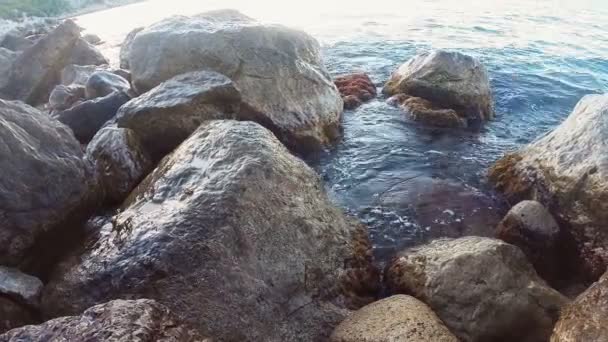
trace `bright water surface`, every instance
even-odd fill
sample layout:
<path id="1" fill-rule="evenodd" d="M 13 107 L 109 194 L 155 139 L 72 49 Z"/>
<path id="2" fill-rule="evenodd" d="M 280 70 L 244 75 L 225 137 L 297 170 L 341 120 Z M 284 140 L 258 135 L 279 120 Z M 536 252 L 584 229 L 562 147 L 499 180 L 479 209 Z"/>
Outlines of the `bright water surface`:
<path id="1" fill-rule="evenodd" d="M 537 138 L 560 123 L 584 94 L 608 92 L 608 0 L 442 0 L 374 1 L 312 0 L 304 1 L 224 0 L 220 1 L 188 0 L 152 0 L 142 3 L 95 13 L 78 18 L 79 25 L 105 39 L 104 51 L 116 64 L 119 45 L 126 34 L 135 27 L 147 25 L 173 14 L 195 14 L 209 9 L 234 8 L 262 21 L 282 24 L 303 29 L 322 41 L 327 66 L 332 74 L 367 71 L 380 88 L 395 68 L 417 52 L 437 48 L 457 50 L 478 57 L 488 68 L 496 101 L 497 117 L 480 132 L 447 131 L 425 128 L 407 120 L 399 110 L 389 106 L 380 98 L 344 115 L 344 138 L 333 150 L 311 158 L 308 162 L 323 176 L 330 194 L 337 203 L 369 225 L 378 257 L 385 259 L 397 248 L 438 235 L 491 234 L 493 226 L 500 219 L 504 205 L 493 195 L 485 181 L 486 168 L 503 154 Z"/>

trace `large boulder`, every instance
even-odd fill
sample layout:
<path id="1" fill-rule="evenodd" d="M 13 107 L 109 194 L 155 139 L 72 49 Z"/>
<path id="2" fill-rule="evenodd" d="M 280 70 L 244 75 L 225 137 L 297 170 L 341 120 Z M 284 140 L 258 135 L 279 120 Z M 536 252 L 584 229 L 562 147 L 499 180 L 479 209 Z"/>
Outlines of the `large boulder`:
<path id="1" fill-rule="evenodd" d="M 334 328 L 348 313 L 347 307 L 355 308 L 368 302 L 377 288 L 377 271 L 372 267 L 370 248 L 365 228 L 349 219 L 328 200 L 318 176 L 304 162 L 290 154 L 270 132 L 255 123 L 225 120 L 206 122 L 171 155 L 164 159 L 154 172 L 147 177 L 124 203 L 124 211 L 113 218 L 110 232 L 103 234 L 81 254 L 63 263 L 47 285 L 43 297 L 43 312 L 51 316 L 76 313 L 91 305 L 116 298 L 153 298 L 164 304 L 207 336 L 227 341 L 293 341 L 326 339 Z"/>
<path id="2" fill-rule="evenodd" d="M 8 298 L 0 296 L 0 334 L 1 334 L 12 329 L 27 325 L 36 323 L 35 316 L 27 307 Z M 3 339 L 0 336 L 0 341 Z"/>
<path id="3" fill-rule="evenodd" d="M 104 97 L 86 101 L 78 104 L 71 108 L 60 112 L 54 113 L 54 117 L 59 121 L 71 128 L 75 136 L 81 143 L 85 144 L 89 142 L 95 135 L 109 120 L 113 119 L 120 107 L 129 101 L 131 98 L 126 92 L 119 91 L 110 94 Z"/>
<path id="4" fill-rule="evenodd" d="M 97 178 L 106 201 L 113 203 L 120 203 L 127 197 L 130 192 L 148 172 L 153 166 L 149 157 L 144 151 L 140 141 L 136 134 L 131 129 L 119 128 L 110 126 L 101 129 L 87 146 L 86 155 L 87 159 L 93 163 L 97 172 Z"/>
<path id="5" fill-rule="evenodd" d="M 608 308 L 608 272 L 600 280 L 592 285 L 573 302 L 562 310 L 559 321 L 557 323 L 550 341 L 555 342 L 604 341 L 608 341 Z"/>
<path id="6" fill-rule="evenodd" d="M 32 308 L 36 308 L 40 305 L 40 300 L 43 284 L 38 278 L 23 273 L 17 269 L 0 266 L 0 296 L 8 297 L 20 303 L 27 305 Z"/>
<path id="7" fill-rule="evenodd" d="M 388 95 L 403 93 L 428 100 L 439 108 L 452 109 L 472 122 L 480 122 L 494 118 L 493 99 L 488 74 L 484 66 L 475 58 L 456 52 L 449 52 L 438 50 L 418 54 L 394 71 L 382 91 Z"/>
<path id="8" fill-rule="evenodd" d="M 215 72 L 199 71 L 176 76 L 144 94 L 133 99 L 121 107 L 117 115 L 117 126 L 132 129 L 141 138 L 144 145 L 154 158 L 158 159 L 174 149 L 192 133 L 196 130 L 203 121 L 215 119 L 235 119 L 239 117 L 241 97 L 233 82 L 225 76 Z"/>
<path id="9" fill-rule="evenodd" d="M 57 236 L 58 231 L 68 228 L 70 219 L 76 214 L 81 213 L 82 205 L 90 193 L 89 178 L 89 169 L 84 160 L 80 145 L 73 136 L 69 128 L 34 108 L 20 102 L 0 101 L 0 144 L 0 160 L 2 160 L 2 171 L 0 175 L 0 207 L 2 211 L 0 218 L 0 264 L 9 266 L 18 264 L 24 260 L 27 253 L 38 239 L 48 233 Z M 48 244 L 54 243 L 48 238 Z M 31 252 L 37 253 L 38 249 Z"/>
<path id="10" fill-rule="evenodd" d="M 119 56 L 120 68 L 128 70 L 130 69 L 129 61 L 129 57 L 132 43 L 135 37 L 138 33 L 144 29 L 144 27 L 138 27 L 129 32 L 121 45 Z"/>
<path id="11" fill-rule="evenodd" d="M 210 342 L 193 329 L 185 325 L 170 312 L 168 308 L 152 300 L 140 299 L 142 300 L 118 300 L 91 307 L 79 316 L 63 317 L 51 320 L 38 325 L 31 325 L 12 330 L 0 336 L 0 342 L 43 341 L 101 341 L 124 342 L 138 341 L 143 342 Z"/>
<path id="12" fill-rule="evenodd" d="M 130 88 L 130 83 L 124 78 L 110 71 L 98 71 L 91 74 L 88 79 L 85 86 L 85 94 L 87 99 L 94 99 L 100 97 L 104 97 L 114 92 L 121 91 L 125 93 L 129 92 Z"/>
<path id="13" fill-rule="evenodd" d="M 315 150 L 330 144 L 340 133 L 339 129 L 343 104 L 340 95 L 323 65 L 319 43 L 313 38 L 303 32 L 280 26 L 263 25 L 235 11 L 222 10 L 191 17 L 173 17 L 153 25 L 136 34 L 131 45 L 129 57 L 133 85 L 139 93 L 144 92 L 179 74 L 200 70 L 212 70 L 225 75 L 232 80 L 241 92 L 246 109 L 255 120 L 273 131 L 287 147 L 301 151 Z"/>
<path id="14" fill-rule="evenodd" d="M 458 342 L 457 338 L 449 331 L 433 311 L 424 303 L 412 297 L 404 295 L 396 295 L 370 304 L 353 313 L 337 327 L 331 336 L 330 342 L 381 342 L 396 341 L 419 342 Z"/>
<path id="15" fill-rule="evenodd" d="M 59 75 L 62 69 L 67 65 L 74 47 L 80 38 L 80 29 L 72 20 L 66 20 L 54 30 L 18 56 L 13 63 L 8 76 L 8 80 L 0 92 L 4 98 L 23 101 L 33 105 L 46 103 L 54 86 L 59 83 Z"/>
<path id="16" fill-rule="evenodd" d="M 527 199 L 539 201 L 548 208 L 574 241 L 582 262 L 577 268 L 582 269 L 587 278 L 595 280 L 604 273 L 608 264 L 608 231 L 605 226 L 608 221 L 608 163 L 605 158 L 608 153 L 608 94 L 584 96 L 567 119 L 551 133 L 518 151 L 507 155 L 497 162 L 489 171 L 489 179 L 505 196 L 512 204 Z"/>
<path id="17" fill-rule="evenodd" d="M 567 302 L 566 298 L 546 285 L 538 276 L 521 251 L 517 247 L 494 239 L 478 237 L 465 237 L 457 239 L 440 239 L 423 246 L 411 248 L 399 254 L 388 267 L 386 275 L 387 284 L 393 293 L 410 294 L 428 304 L 437 314 L 451 331 L 463 341 L 545 341 L 549 338 L 553 325 L 558 317 L 560 308 Z"/>

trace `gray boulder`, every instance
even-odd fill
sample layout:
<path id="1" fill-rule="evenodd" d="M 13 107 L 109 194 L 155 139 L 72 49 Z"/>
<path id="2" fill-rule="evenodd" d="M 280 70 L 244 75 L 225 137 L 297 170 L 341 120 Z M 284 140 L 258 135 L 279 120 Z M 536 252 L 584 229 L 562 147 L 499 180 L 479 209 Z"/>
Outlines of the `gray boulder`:
<path id="1" fill-rule="evenodd" d="M 81 38 L 79 38 L 73 48 L 70 55 L 68 63 L 78 65 L 105 65 L 110 63 L 97 48 Z"/>
<path id="2" fill-rule="evenodd" d="M 27 325 L 36 323 L 34 316 L 30 310 L 24 306 L 8 298 L 0 296 L 0 334 L 15 328 L 21 327 Z M 0 336 L 0 342 L 2 339 L 1 334 Z"/>
<path id="3" fill-rule="evenodd" d="M 80 85 L 72 84 L 74 85 L 67 86 L 60 84 L 55 87 L 51 93 L 49 97 L 49 109 L 53 112 L 66 110 L 72 107 L 80 101 L 84 101 L 85 97 L 85 87 Z"/>
<path id="4" fill-rule="evenodd" d="M 0 218 L 0 264 L 13 266 L 25 260 L 26 253 L 43 234 L 58 232 L 67 227 L 70 218 L 80 213 L 86 198 L 90 195 L 89 178 L 89 170 L 83 158 L 81 147 L 67 127 L 34 108 L 21 103 L 0 100 L 0 127 L 8 128 L 0 131 L 0 160 L 2 160 L 2 171 L 0 175 L 0 207 L 2 211 Z"/>
<path id="5" fill-rule="evenodd" d="M 544 283 L 538 276 L 521 251 L 516 247 L 494 239 L 478 237 L 466 237 L 457 239 L 440 239 L 419 247 L 411 248 L 397 255 L 387 269 L 386 278 L 387 283 L 392 292 L 410 294 L 428 304 L 437 314 L 451 331 L 463 341 L 547 341 L 562 306 L 567 303 L 567 299 Z"/>
<path id="6" fill-rule="evenodd" d="M 135 37 L 138 33 L 144 29 L 144 27 L 138 27 L 129 32 L 125 39 L 121 45 L 119 56 L 120 64 L 120 68 L 128 70 L 130 69 L 129 61 L 129 57 L 132 43 Z"/>
<path id="7" fill-rule="evenodd" d="M 87 146 L 86 155 L 87 159 L 93 163 L 97 172 L 97 176 L 106 200 L 111 203 L 119 203 L 123 201 L 131 191 L 148 172 L 153 166 L 151 160 L 144 151 L 139 139 L 133 131 L 129 129 L 110 127 L 112 126 L 101 129 Z"/>
<path id="8" fill-rule="evenodd" d="M 146 178 L 123 204 L 124 211 L 114 217 L 112 232 L 104 234 L 83 253 L 62 263 L 47 285 L 43 297 L 43 313 L 51 316 L 76 313 L 91 305 L 116 298 L 152 298 L 162 303 L 206 335 L 220 340 L 237 341 L 307 341 L 327 339 L 332 330 L 348 313 L 347 307 L 356 308 L 369 302 L 376 290 L 378 273 L 371 264 L 371 252 L 365 228 L 349 219 L 329 201 L 318 176 L 304 162 L 290 154 L 269 131 L 254 123 L 224 120 L 206 122 L 172 154 L 163 160 L 156 170 Z"/>
<path id="9" fill-rule="evenodd" d="M 17 58 L 18 54 L 10 50 L 4 48 L 0 48 L 0 89 L 4 88 L 6 84 L 9 80 L 10 72 L 12 64 Z M 1 91 L 0 93 L 0 97 L 2 97 Z"/>
<path id="10" fill-rule="evenodd" d="M 5 35 L 3 39 L 0 42 L 0 48 L 5 48 L 12 51 L 16 52 L 20 52 L 25 50 L 35 44 L 30 40 L 23 36 L 11 33 Z"/>
<path id="11" fill-rule="evenodd" d="M 17 269 L 0 266 L 0 295 L 10 298 L 18 302 L 29 306 L 33 308 L 39 307 L 43 283 L 37 278 L 23 273 Z"/>
<path id="12" fill-rule="evenodd" d="M 396 295 L 370 304 L 353 313 L 338 326 L 331 336 L 330 342 L 387 342 L 391 341 L 424 342 L 458 342 L 457 338 L 449 331 L 433 311 L 424 303 L 412 297 L 404 295 Z"/>
<path id="13" fill-rule="evenodd" d="M 121 91 L 127 93 L 130 89 L 130 85 L 128 81 L 122 77 L 112 72 L 106 71 L 97 71 L 90 75 L 86 83 L 85 89 L 86 99 L 92 99 L 100 97 L 104 97 L 114 92 Z"/>
<path id="14" fill-rule="evenodd" d="M 147 342 L 211 342 L 211 340 L 205 339 L 196 331 L 180 322 L 166 307 L 154 301 L 143 299 L 141 300 L 117 300 L 90 308 L 79 316 L 63 317 L 51 320 L 38 325 L 31 325 L 12 330 L 0 336 L 0 342 L 43 341 L 93 341 L 126 342 L 136 341 Z"/>
<path id="15" fill-rule="evenodd" d="M 494 118 L 493 99 L 488 74 L 484 66 L 475 58 L 456 52 L 449 52 L 438 50 L 418 54 L 394 71 L 383 89 L 384 94 L 392 95 L 403 93 L 428 100 L 439 108 L 452 109 L 472 122 L 480 122 Z"/>
<path id="16" fill-rule="evenodd" d="M 581 260 L 575 268 L 580 271 L 590 280 L 597 280 L 606 270 L 608 263 L 608 231 L 605 226 L 608 220 L 608 164 L 605 159 L 608 154 L 608 94 L 586 96 L 579 102 L 566 120 L 554 130 L 540 139 L 516 152 L 507 155 L 495 163 L 489 172 L 489 179 L 495 186 L 512 204 L 526 199 L 538 201 L 547 207 L 559 221 L 564 223 L 562 228 L 571 236 Z"/>
<path id="17" fill-rule="evenodd" d="M 198 128 L 203 121 L 215 119 L 237 119 L 240 108 L 241 97 L 233 82 L 225 76 L 214 72 L 200 71 L 176 76 L 144 94 L 133 99 L 121 107 L 117 115 L 117 122 L 118 126 L 132 129 L 142 140 L 146 149 L 158 160 L 176 147 Z"/>
<path id="18" fill-rule="evenodd" d="M 85 144 L 89 142 L 95 135 L 109 120 L 113 119 L 120 107 L 131 99 L 128 94 L 118 91 L 104 97 L 86 101 L 79 104 L 69 109 L 60 112 L 54 113 L 54 117 L 60 122 L 71 128 L 75 136 L 81 143 Z"/>
<path id="19" fill-rule="evenodd" d="M 241 93 L 245 107 L 251 117 L 273 131 L 281 141 L 289 147 L 302 152 L 319 149 L 330 144 L 340 133 L 340 120 L 343 108 L 343 102 L 337 89 L 323 65 L 319 43 L 306 33 L 280 26 L 263 25 L 235 11 L 225 10 L 206 13 L 191 17 L 172 17 L 144 29 L 134 37 L 129 54 L 129 61 L 134 87 L 140 94 L 177 75 L 198 70 L 211 70 L 225 75 L 233 81 Z"/>

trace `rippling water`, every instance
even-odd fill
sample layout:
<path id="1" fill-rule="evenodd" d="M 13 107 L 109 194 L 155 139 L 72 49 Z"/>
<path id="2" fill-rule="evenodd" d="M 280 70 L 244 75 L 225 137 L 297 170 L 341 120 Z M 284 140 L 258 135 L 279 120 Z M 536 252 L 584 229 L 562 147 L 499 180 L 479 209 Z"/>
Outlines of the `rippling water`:
<path id="1" fill-rule="evenodd" d="M 306 30 L 322 42 L 328 69 L 334 74 L 362 71 L 368 72 L 380 88 L 394 69 L 417 52 L 437 48 L 458 50 L 479 58 L 488 68 L 496 101 L 497 117 L 480 132 L 429 129 L 408 121 L 400 111 L 387 105 L 380 98 L 344 115 L 344 138 L 334 150 L 313 157 L 309 161 L 321 174 L 333 199 L 340 205 L 369 224 L 378 257 L 385 258 L 395 249 L 433 236 L 471 234 L 490 234 L 505 205 L 493 196 L 485 181 L 486 168 L 503 154 L 537 138 L 560 123 L 584 94 L 608 92 L 608 0 L 494 0 L 465 1 L 444 0 L 374 1 L 366 2 L 313 0 L 296 3 L 284 1 L 243 0 L 201 1 L 151 1 L 83 16 L 78 19 L 82 26 L 106 40 L 104 51 L 116 61 L 118 45 L 132 28 L 149 24 L 172 14 L 195 14 L 209 9 L 234 8 L 263 21 L 279 23 Z"/>

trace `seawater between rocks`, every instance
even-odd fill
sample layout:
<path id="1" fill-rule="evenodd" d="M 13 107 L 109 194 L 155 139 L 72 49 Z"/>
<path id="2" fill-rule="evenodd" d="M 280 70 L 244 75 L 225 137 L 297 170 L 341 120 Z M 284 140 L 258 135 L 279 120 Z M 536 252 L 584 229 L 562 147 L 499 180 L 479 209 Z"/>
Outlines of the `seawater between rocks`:
<path id="1" fill-rule="evenodd" d="M 431 0 L 355 2 L 314 0 L 297 3 L 273 0 L 248 1 L 244 0 L 203 1 L 185 0 L 153 0 L 78 17 L 78 24 L 106 41 L 101 50 L 117 65 L 119 46 L 125 35 L 133 28 L 147 25 L 173 14 L 190 15 L 213 9 L 233 8 L 262 21 L 287 25 L 307 31 L 322 42 L 327 67 L 333 75 L 358 71 L 368 72 L 379 89 L 394 69 L 418 52 L 438 48 L 460 51 L 480 59 L 488 67 L 496 103 L 497 117 L 478 132 L 430 129 L 408 121 L 400 111 L 386 104 L 381 96 L 354 111 L 345 112 L 343 121 L 344 137 L 332 151 L 309 157 L 307 162 L 320 173 L 332 198 L 337 204 L 369 225 L 377 256 L 384 261 L 397 249 L 438 236 L 491 235 L 507 204 L 494 196 L 485 179 L 487 167 L 504 153 L 538 138 L 561 122 L 584 94 L 608 92 L 608 2 L 601 0 L 479 0 L 473 1 Z"/>

